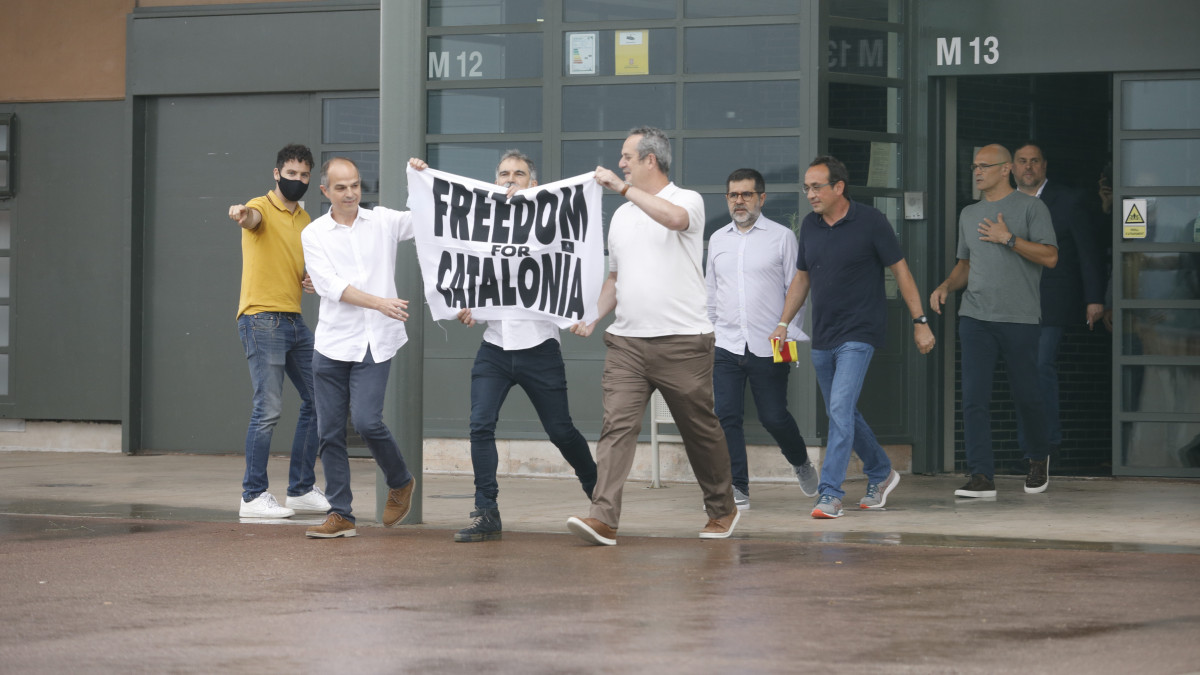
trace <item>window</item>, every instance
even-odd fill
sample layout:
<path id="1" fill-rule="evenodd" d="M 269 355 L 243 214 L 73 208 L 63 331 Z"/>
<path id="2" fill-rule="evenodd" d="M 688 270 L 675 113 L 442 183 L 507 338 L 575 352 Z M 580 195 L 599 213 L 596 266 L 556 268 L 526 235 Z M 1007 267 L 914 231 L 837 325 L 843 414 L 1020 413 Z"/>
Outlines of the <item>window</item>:
<path id="1" fill-rule="evenodd" d="M 358 165 L 362 186 L 361 207 L 371 208 L 377 203 L 380 183 L 379 132 L 380 127 L 379 100 L 377 96 L 355 96 L 351 97 L 329 97 L 321 100 L 321 146 L 317 150 L 319 166 L 314 169 L 319 183 L 319 172 L 324 163 L 334 157 L 347 157 Z M 320 215 L 329 211 L 329 203 L 322 194 L 317 194 L 321 201 Z"/>
<path id="2" fill-rule="evenodd" d="M 0 114 L 0 198 L 11 197 L 13 193 L 13 164 L 12 160 L 13 144 L 14 115 L 10 113 Z"/>
<path id="3" fill-rule="evenodd" d="M 824 22 L 829 26 L 822 67 L 826 74 L 824 88 L 820 95 L 824 121 L 822 147 L 845 164 L 849 173 L 853 199 L 877 206 L 903 235 L 903 224 L 899 208 L 904 187 L 904 90 L 902 3 L 897 0 L 831 0 Z"/>
<path id="4" fill-rule="evenodd" d="M 0 396 L 7 396 L 9 392 L 9 375 L 11 312 L 11 212 L 4 203 L 0 203 Z"/>

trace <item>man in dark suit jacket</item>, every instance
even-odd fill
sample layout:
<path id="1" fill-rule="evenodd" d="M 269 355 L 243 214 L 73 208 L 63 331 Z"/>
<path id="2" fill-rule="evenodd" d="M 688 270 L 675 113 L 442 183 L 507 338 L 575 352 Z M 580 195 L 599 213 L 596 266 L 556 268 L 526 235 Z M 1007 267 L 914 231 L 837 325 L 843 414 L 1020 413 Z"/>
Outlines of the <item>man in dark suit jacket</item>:
<path id="1" fill-rule="evenodd" d="M 1051 452 L 1056 452 L 1062 441 L 1062 430 L 1059 415 L 1059 388 L 1056 362 L 1060 343 L 1066 327 L 1085 321 L 1091 331 L 1101 319 L 1104 311 L 1105 279 L 1102 257 L 1091 230 L 1081 193 L 1065 185 L 1046 180 L 1047 164 L 1039 144 L 1027 142 L 1014 152 L 1013 173 L 1019 190 L 1042 199 L 1050 211 L 1058 244 L 1058 262 L 1055 267 L 1042 269 L 1040 285 L 1042 315 L 1038 359 L 1038 374 L 1048 408 Z"/>

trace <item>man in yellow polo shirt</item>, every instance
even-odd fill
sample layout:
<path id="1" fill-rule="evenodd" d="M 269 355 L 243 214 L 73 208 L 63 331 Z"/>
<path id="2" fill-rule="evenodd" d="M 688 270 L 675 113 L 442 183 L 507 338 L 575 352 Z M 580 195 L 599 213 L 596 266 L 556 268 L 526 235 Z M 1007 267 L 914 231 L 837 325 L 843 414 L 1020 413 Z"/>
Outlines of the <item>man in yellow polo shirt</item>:
<path id="1" fill-rule="evenodd" d="M 275 189 L 246 203 L 229 206 L 229 217 L 240 225 L 243 265 L 237 321 L 253 384 L 253 405 L 245 446 L 246 466 L 239 516 L 243 518 L 286 518 L 298 511 L 327 512 L 330 504 L 315 483 L 314 469 L 317 449 L 317 423 L 313 400 L 312 364 L 314 339 L 301 314 L 302 286 L 312 292 L 306 274 L 300 232 L 310 223 L 310 215 L 298 204 L 308 189 L 314 162 L 311 152 L 305 145 L 290 144 L 279 151 L 274 172 Z M 286 504 L 280 506 L 268 489 L 267 463 L 274 428 L 281 415 L 284 374 L 294 383 L 302 401 L 292 446 Z"/>

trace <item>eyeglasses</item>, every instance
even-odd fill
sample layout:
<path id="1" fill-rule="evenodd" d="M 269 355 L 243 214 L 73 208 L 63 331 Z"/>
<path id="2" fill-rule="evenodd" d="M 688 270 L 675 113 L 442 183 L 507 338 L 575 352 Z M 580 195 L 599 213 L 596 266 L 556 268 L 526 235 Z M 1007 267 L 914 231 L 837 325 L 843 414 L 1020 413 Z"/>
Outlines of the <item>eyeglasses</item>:
<path id="1" fill-rule="evenodd" d="M 971 164 L 969 167 L 970 171 L 973 173 L 979 170 L 986 169 L 1008 163 L 1006 162 L 999 162 L 1001 163 L 983 164 Z"/>
<path id="2" fill-rule="evenodd" d="M 810 192 L 814 192 L 824 187 L 832 185 L 832 182 L 828 182 L 823 184 L 809 185 L 802 185 L 801 190 L 806 195 L 810 193 Z"/>
<path id="3" fill-rule="evenodd" d="M 751 200 L 759 193 L 755 191 L 744 191 L 742 192 L 730 192 L 725 195 L 728 201 L 735 202 L 740 198 L 741 200 L 749 202 Z"/>

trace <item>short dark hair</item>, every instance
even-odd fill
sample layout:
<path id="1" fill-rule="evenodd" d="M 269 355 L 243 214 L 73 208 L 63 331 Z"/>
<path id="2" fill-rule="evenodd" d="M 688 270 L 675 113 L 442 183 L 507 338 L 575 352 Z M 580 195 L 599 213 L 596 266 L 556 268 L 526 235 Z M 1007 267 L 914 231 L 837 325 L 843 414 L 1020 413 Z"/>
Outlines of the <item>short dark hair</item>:
<path id="1" fill-rule="evenodd" d="M 756 192 L 761 193 L 765 192 L 765 180 L 759 171 L 751 168 L 741 168 L 732 172 L 727 179 L 726 183 L 727 191 L 733 182 L 752 179 L 754 182 L 754 188 Z"/>
<path id="2" fill-rule="evenodd" d="M 277 155 L 276 168 L 282 170 L 287 161 L 294 160 L 305 163 L 309 166 L 310 171 L 314 168 L 315 164 L 312 153 L 308 147 L 300 144 L 288 144 L 279 151 Z"/>
<path id="3" fill-rule="evenodd" d="M 1032 139 L 1025 140 L 1027 141 L 1022 142 L 1015 146 L 1013 153 L 1015 156 L 1015 152 L 1025 147 L 1036 147 L 1044 160 L 1047 158 L 1047 154 L 1042 144 L 1037 141 Z"/>
<path id="4" fill-rule="evenodd" d="M 843 195 L 848 197 L 849 191 L 849 174 L 844 164 L 836 158 L 830 155 L 822 155 L 813 159 L 808 168 L 810 168 L 820 165 L 826 166 L 829 174 L 828 180 L 831 186 L 839 182 L 844 183 Z"/>

